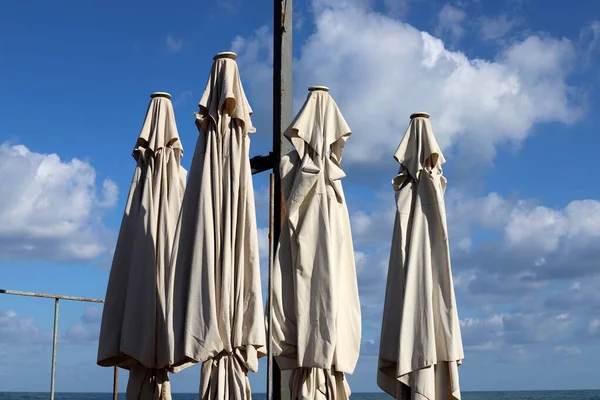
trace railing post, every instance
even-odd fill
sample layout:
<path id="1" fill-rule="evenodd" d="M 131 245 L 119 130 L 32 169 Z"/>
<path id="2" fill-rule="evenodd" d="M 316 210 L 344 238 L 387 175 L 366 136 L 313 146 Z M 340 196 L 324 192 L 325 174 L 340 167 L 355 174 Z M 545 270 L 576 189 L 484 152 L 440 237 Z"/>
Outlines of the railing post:
<path id="1" fill-rule="evenodd" d="M 52 348 L 52 354 L 51 377 L 50 400 L 54 400 L 55 384 L 56 357 L 56 350 L 58 335 L 58 324 L 59 302 L 59 298 L 55 298 L 54 317 L 53 343 Z"/>
<path id="2" fill-rule="evenodd" d="M 58 338 L 58 327 L 59 305 L 59 300 L 80 301 L 94 303 L 104 303 L 103 299 L 58 295 L 45 293 L 41 293 L 17 291 L 4 289 L 0 289 L 0 295 L 3 294 L 32 297 L 47 298 L 54 299 L 55 303 L 54 312 L 53 341 L 52 350 L 51 379 L 50 400 L 54 400 L 55 396 L 55 382 L 56 360 L 56 350 Z M 114 399 L 117 400 L 117 376 L 118 372 L 115 367 L 114 378 Z"/>

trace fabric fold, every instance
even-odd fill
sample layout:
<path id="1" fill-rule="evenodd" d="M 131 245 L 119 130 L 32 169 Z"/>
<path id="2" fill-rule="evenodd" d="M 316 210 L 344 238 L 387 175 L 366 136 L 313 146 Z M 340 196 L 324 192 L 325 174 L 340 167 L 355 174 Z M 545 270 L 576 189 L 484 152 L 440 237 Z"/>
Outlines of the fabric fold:
<path id="1" fill-rule="evenodd" d="M 394 157 L 408 172 L 416 182 L 419 178 L 419 172 L 424 169 L 430 171 L 433 169 L 440 169 L 441 165 L 445 163 L 445 159 L 434 135 L 428 118 L 417 117 L 412 120 L 399 145 L 394 155 Z"/>
<path id="2" fill-rule="evenodd" d="M 458 368 L 464 358 L 460 328 L 452 278 L 444 199 L 446 184 L 442 169 L 444 158 L 432 132 L 429 120 L 423 117 L 416 117 L 412 121 L 394 157 L 401 163 L 399 174 L 391 181 L 396 194 L 396 215 L 390 256 L 380 342 L 378 376 L 377 380 L 379 387 L 399 400 L 417 399 L 428 400 L 460 399 Z"/>
<path id="3" fill-rule="evenodd" d="M 189 174 L 189 179 L 177 226 L 169 284 L 167 318 L 172 331 L 170 370 L 176 372 L 202 361 L 202 399 L 226 398 L 251 400 L 247 373 L 257 371 L 257 359 L 267 354 L 261 287 L 257 232 L 253 186 L 249 159 L 250 135 L 254 130 L 250 116 L 252 112 L 244 93 L 236 62 L 229 58 L 217 58 L 213 64 L 206 88 L 200 101 L 196 121 L 199 135 Z"/>
<path id="4" fill-rule="evenodd" d="M 350 129 L 336 103 L 328 93 L 323 91 L 311 91 L 300 111 L 284 134 L 293 144 L 301 159 L 311 150 L 321 157 L 331 158 L 340 165 L 344 146 L 351 133 Z"/>
<path id="5" fill-rule="evenodd" d="M 329 370 L 316 368 L 297 368 L 292 371 L 289 384 L 291 396 L 291 400 L 349 400 L 351 393 L 350 388 L 345 378 L 344 373 L 333 370 Z"/>
<path id="6" fill-rule="evenodd" d="M 132 366 L 129 370 L 129 377 L 126 392 L 126 400 L 171 400 L 171 393 L 170 382 L 168 378 L 168 374 L 166 369 L 149 369 L 138 363 Z"/>
<path id="7" fill-rule="evenodd" d="M 159 150 L 168 147 L 174 149 L 178 149 L 183 156 L 183 148 L 180 141 L 174 115 L 174 111 L 171 102 L 167 98 L 160 96 L 155 96 L 151 102 L 146 113 L 148 117 L 145 120 L 137 140 L 134 152 L 134 158 L 136 150 L 141 149 L 147 149 L 155 153 Z"/>
<path id="8" fill-rule="evenodd" d="M 251 399 L 252 395 L 249 379 L 247 375 L 248 372 L 257 372 L 258 368 L 258 352 L 254 346 L 246 346 L 245 348 L 241 347 L 230 353 L 226 352 L 222 352 L 202 364 L 202 368 L 200 388 L 200 399 L 220 400 L 239 399 Z"/>
<path id="9" fill-rule="evenodd" d="M 186 171 L 180 164 L 183 151 L 175 123 L 172 105 L 169 99 L 163 96 L 155 96 L 151 100 L 142 129 L 133 151 L 136 167 L 130 188 L 113 258 L 104 305 L 99 339 L 97 364 L 101 366 L 116 366 L 130 370 L 132 379 L 143 375 L 141 369 L 151 370 L 166 377 L 166 369 L 169 365 L 169 331 L 166 318 L 166 281 L 169 273 L 171 253 L 177 219 L 185 187 Z M 131 382 L 130 388 L 135 388 L 135 383 Z M 162 392 L 169 391 L 168 386 Z"/>
<path id="10" fill-rule="evenodd" d="M 218 124 L 221 119 L 221 115 L 226 114 L 233 119 L 237 120 L 241 127 L 243 134 L 255 133 L 257 129 L 252 125 L 251 116 L 253 111 L 246 97 L 240 77 L 239 70 L 237 64 L 234 60 L 226 58 L 222 58 L 214 61 L 205 89 L 199 103 L 200 112 L 195 113 L 197 119 L 197 123 L 202 123 L 206 117 L 210 117 L 215 124 Z"/>
<path id="11" fill-rule="evenodd" d="M 351 132 L 336 104 L 326 91 L 314 91 L 309 94 L 303 107 L 286 133 L 296 148 L 283 158 L 280 166 L 286 213 L 276 253 L 273 275 L 273 351 L 280 369 L 292 369 L 291 395 L 293 399 L 347 398 L 340 385 L 345 382 L 344 373 L 353 373 L 358 358 L 361 330 L 361 317 L 350 223 L 341 181 L 345 174 L 339 165 L 344 145 Z"/>

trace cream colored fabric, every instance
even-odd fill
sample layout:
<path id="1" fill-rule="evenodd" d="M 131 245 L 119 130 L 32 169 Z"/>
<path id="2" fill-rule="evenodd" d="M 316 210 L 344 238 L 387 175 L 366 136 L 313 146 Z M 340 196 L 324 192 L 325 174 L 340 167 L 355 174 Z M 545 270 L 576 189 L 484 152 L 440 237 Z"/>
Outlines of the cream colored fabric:
<path id="1" fill-rule="evenodd" d="M 168 373 L 166 369 L 149 369 L 138 363 L 129 368 L 129 377 L 126 392 L 126 400 L 171 400 L 171 394 L 170 383 L 168 377 Z"/>
<path id="2" fill-rule="evenodd" d="M 344 145 L 351 132 L 336 104 L 327 91 L 310 92 L 303 107 L 286 134 L 296 149 L 283 158 L 281 164 L 282 185 L 285 201 L 286 213 L 275 261 L 273 277 L 273 348 L 278 364 L 282 369 L 311 368 L 316 370 L 302 373 L 306 378 L 303 384 L 297 383 L 299 372 L 293 372 L 292 398 L 305 399 L 318 399 L 322 384 L 315 385 L 316 380 L 325 382 L 335 376 L 336 382 L 343 380 L 343 373 L 353 373 L 359 354 L 361 331 L 361 317 L 349 216 L 341 182 L 345 174 L 340 165 Z M 326 392 L 329 399 L 344 399 L 348 397 L 339 384 L 327 384 L 336 393 Z"/>
<path id="3" fill-rule="evenodd" d="M 259 358 L 264 355 L 266 342 L 260 278 L 257 231 L 253 188 L 249 158 L 250 133 L 256 132 L 250 118 L 252 112 L 243 90 L 236 62 L 230 59 L 217 59 L 213 64 L 208 82 L 199 104 L 201 111 L 195 115 L 199 136 L 193 159 L 187 188 L 178 224 L 173 256 L 174 267 L 170 280 L 169 305 L 169 320 L 173 328 L 171 368 L 175 372 L 198 362 L 204 362 L 201 387 L 203 399 L 249 399 L 250 389 L 246 375 L 248 371 L 257 372 Z M 215 380 L 216 371 L 228 371 Z"/>
<path id="4" fill-rule="evenodd" d="M 169 362 L 168 341 L 168 330 L 166 326 L 166 281 L 176 224 L 185 186 L 186 172 L 180 165 L 183 150 L 178 134 L 171 101 L 163 97 L 155 97 L 150 102 L 143 127 L 133 153 L 137 163 L 118 237 L 108 284 L 103 312 L 97 361 L 100 366 L 119 366 L 127 369 L 140 364 L 144 367 L 154 369 L 166 368 Z"/>
<path id="5" fill-rule="evenodd" d="M 201 399 L 251 399 L 252 396 L 250 384 L 247 372 L 252 365 L 256 370 L 257 364 L 257 353 L 253 346 L 238 347 L 231 353 L 223 352 L 203 363 L 201 371 L 202 376 L 200 388 Z"/>
<path id="6" fill-rule="evenodd" d="M 290 393 L 290 400 L 349 400 L 351 393 L 350 388 L 345 378 L 344 373 L 330 370 L 315 368 L 294 368 L 292 372 L 289 383 Z"/>
<path id="7" fill-rule="evenodd" d="M 433 400 L 460 399 L 458 368 L 464 358 L 461 335 L 452 279 L 444 199 L 446 180 L 442 173 L 442 165 L 445 160 L 435 139 L 428 119 L 419 117 L 412 120 L 406 133 L 395 154 L 395 158 L 401 165 L 399 174 L 393 179 L 397 208 L 388 273 L 379 355 L 378 386 L 399 400 Z"/>

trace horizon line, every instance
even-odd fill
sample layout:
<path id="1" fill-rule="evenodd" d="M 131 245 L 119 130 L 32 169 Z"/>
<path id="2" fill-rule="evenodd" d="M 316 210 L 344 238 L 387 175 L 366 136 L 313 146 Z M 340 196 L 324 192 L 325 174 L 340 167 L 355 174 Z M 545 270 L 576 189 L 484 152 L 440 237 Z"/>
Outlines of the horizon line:
<path id="1" fill-rule="evenodd" d="M 517 390 L 513 389 L 511 390 L 461 390 L 461 393 L 493 393 L 512 392 L 510 393 L 519 392 L 555 392 L 578 391 L 600 391 L 600 389 L 529 389 Z M 55 394 L 62 393 L 67 393 L 74 394 L 78 393 L 87 394 L 112 394 L 112 391 L 55 391 Z M 48 391 L 4 391 L 0 390 L 0 393 L 27 393 L 42 394 L 51 393 Z M 366 392 L 353 392 L 352 395 L 367 394 L 388 394 L 383 391 L 372 392 L 371 390 Z M 171 392 L 171 394 L 182 395 L 190 395 L 197 394 L 197 392 Z M 253 392 L 252 395 L 266 395 L 266 392 Z M 125 391 L 119 391 L 118 394 L 125 394 Z"/>

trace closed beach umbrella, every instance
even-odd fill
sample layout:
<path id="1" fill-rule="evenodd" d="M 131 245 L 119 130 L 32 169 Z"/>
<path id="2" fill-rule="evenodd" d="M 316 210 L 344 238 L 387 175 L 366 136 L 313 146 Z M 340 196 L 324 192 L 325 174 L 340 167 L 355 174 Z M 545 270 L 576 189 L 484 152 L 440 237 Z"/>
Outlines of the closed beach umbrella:
<path id="1" fill-rule="evenodd" d="M 349 216 L 341 181 L 346 176 L 340 164 L 345 143 L 352 132 L 333 99 L 325 87 L 312 87 L 301 110 L 285 134 L 296 148 L 283 158 L 280 166 L 286 211 L 273 271 L 273 353 L 281 370 L 291 370 L 290 387 L 292 399 L 346 399 L 351 395 L 344 373 L 353 373 L 359 355 L 361 334 L 361 315 Z"/>
<path id="2" fill-rule="evenodd" d="M 178 224 L 173 254 L 174 267 L 170 278 L 169 303 L 169 318 L 174 333 L 171 368 L 175 372 L 202 361 L 201 399 L 251 399 L 251 392 L 247 372 L 257 372 L 259 358 L 266 354 L 265 325 L 262 304 L 257 231 L 253 187 L 249 157 L 250 135 L 255 132 L 251 119 L 252 110 L 244 93 L 234 53 L 220 53 L 215 57 L 207 84 L 199 103 L 200 110 L 196 114 L 196 123 L 199 134 Z"/>
<path id="3" fill-rule="evenodd" d="M 410 124 L 394 156 L 400 165 L 400 171 L 392 181 L 395 192 L 397 209 L 390 257 L 380 343 L 378 372 L 377 379 L 379 387 L 398 400 L 431 400 L 460 399 L 458 368 L 464 357 L 451 269 L 444 198 L 446 179 L 443 175 L 442 166 L 445 160 L 434 136 L 427 112 L 412 114 Z"/>
<path id="4" fill-rule="evenodd" d="M 166 319 L 166 281 L 177 220 L 185 186 L 186 171 L 180 165 L 183 149 L 176 126 L 173 108 L 169 94 L 157 92 L 152 94 L 144 123 L 133 151 L 133 156 L 137 163 L 130 189 L 114 255 L 104 304 L 97 362 L 99 366 L 116 366 L 129 369 L 130 375 L 127 390 L 127 399 L 170 399 L 167 370 L 169 359 Z"/>

